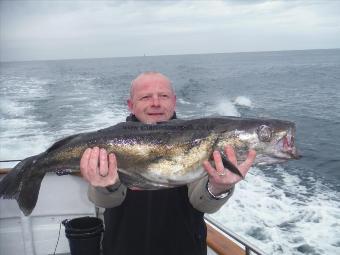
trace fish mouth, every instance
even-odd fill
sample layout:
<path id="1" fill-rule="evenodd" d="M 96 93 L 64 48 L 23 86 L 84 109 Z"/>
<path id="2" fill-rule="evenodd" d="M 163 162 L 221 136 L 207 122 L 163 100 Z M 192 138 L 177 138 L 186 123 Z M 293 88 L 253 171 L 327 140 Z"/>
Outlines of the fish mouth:
<path id="1" fill-rule="evenodd" d="M 272 142 L 272 146 L 269 146 L 267 151 L 263 154 L 259 153 L 255 159 L 255 164 L 264 166 L 273 164 L 282 163 L 292 159 L 299 159 L 302 157 L 297 151 L 295 146 L 295 142 L 294 129 L 292 129 L 280 134 L 276 134 L 276 141 Z"/>
<path id="2" fill-rule="evenodd" d="M 280 153 L 280 157 L 281 159 L 284 154 L 286 158 L 299 159 L 302 157 L 297 151 L 296 147 L 295 146 L 295 141 L 294 132 L 293 130 L 289 130 L 286 135 L 281 138 L 278 142 L 277 144 L 278 148 L 278 150 Z"/>

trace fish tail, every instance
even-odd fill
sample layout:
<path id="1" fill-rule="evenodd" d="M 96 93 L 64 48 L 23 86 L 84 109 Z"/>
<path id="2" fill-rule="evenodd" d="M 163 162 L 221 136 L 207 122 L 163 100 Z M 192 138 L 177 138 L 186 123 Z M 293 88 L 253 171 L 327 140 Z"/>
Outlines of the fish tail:
<path id="1" fill-rule="evenodd" d="M 16 199 L 19 206 L 21 210 L 25 215 L 29 215 L 32 211 L 35 206 L 37 201 L 40 188 L 41 182 L 45 174 L 45 171 L 34 171 L 35 163 L 40 155 L 36 155 L 23 160 L 19 163 L 1 180 L 0 185 L 0 198 L 11 199 Z"/>

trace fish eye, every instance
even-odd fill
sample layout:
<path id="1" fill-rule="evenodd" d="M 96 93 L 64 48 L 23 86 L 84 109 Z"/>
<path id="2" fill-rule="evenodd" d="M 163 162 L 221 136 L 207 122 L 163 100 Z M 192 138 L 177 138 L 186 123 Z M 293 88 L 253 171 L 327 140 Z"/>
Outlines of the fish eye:
<path id="1" fill-rule="evenodd" d="M 267 142 L 269 142 L 271 140 L 272 136 L 272 130 L 269 126 L 263 125 L 262 124 L 259 128 L 258 126 L 257 133 L 260 141 Z"/>

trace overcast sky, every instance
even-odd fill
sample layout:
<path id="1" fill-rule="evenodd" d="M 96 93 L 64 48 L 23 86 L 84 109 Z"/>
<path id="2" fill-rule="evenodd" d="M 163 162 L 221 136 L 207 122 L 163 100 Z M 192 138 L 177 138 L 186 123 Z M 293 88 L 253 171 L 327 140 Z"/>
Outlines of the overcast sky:
<path id="1" fill-rule="evenodd" d="M 1 1 L 0 10 L 0 61 L 25 60 L 90 58 L 153 55 L 163 55 L 232 52 L 333 48 L 340 48 L 340 1 L 335 0 L 275 1 L 258 0 L 188 1 L 73 1 L 50 0 L 44 1 Z"/>

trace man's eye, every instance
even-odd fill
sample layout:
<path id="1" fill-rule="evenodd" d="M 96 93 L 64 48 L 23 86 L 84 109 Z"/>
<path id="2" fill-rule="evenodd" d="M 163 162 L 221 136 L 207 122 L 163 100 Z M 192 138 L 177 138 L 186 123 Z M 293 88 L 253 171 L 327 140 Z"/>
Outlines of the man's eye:
<path id="1" fill-rule="evenodd" d="M 160 98 L 169 98 L 169 96 L 165 94 L 160 96 L 162 97 Z"/>
<path id="2" fill-rule="evenodd" d="M 147 100 L 151 97 L 149 96 L 144 96 L 139 99 L 141 100 Z"/>

